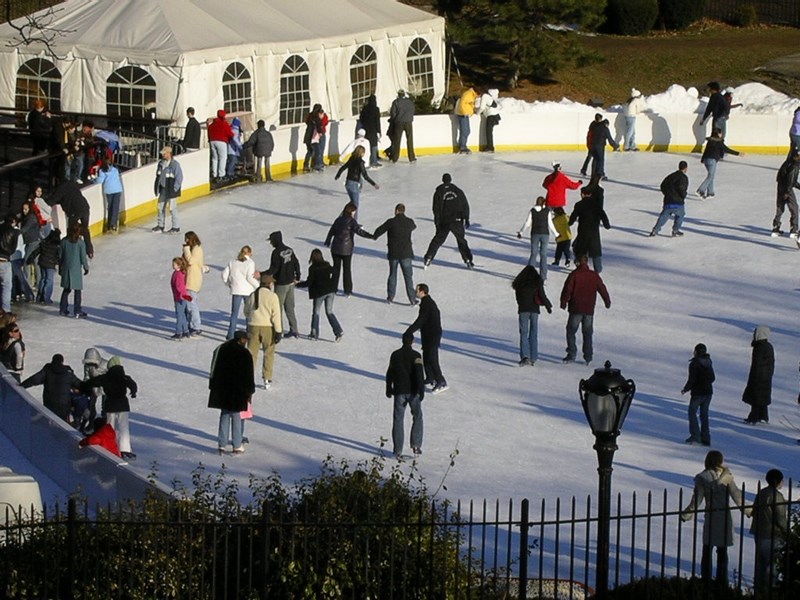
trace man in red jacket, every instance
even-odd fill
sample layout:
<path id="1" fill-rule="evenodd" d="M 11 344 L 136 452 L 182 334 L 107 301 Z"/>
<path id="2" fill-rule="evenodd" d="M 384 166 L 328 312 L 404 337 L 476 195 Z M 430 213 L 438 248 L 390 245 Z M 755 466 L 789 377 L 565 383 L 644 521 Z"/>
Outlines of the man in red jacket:
<path id="1" fill-rule="evenodd" d="M 208 127 L 208 134 L 210 146 L 211 158 L 211 173 L 212 179 L 216 180 L 224 178 L 227 159 L 227 147 L 228 143 L 234 136 L 233 130 L 226 119 L 226 112 L 221 109 L 217 111 L 217 117 Z"/>
<path id="2" fill-rule="evenodd" d="M 578 257 L 578 266 L 567 278 L 562 289 L 560 305 L 562 309 L 567 309 L 569 313 L 566 329 L 567 353 L 563 360 L 564 364 L 574 362 L 577 353 L 576 340 L 576 333 L 579 325 L 581 326 L 583 341 L 583 356 L 587 366 L 591 362 L 593 355 L 593 319 L 597 294 L 599 293 L 603 300 L 606 308 L 610 308 L 611 302 L 608 292 L 599 274 L 591 270 L 588 265 L 588 258 L 585 254 Z"/>
<path id="3" fill-rule="evenodd" d="M 542 186 L 547 190 L 546 199 L 546 204 L 548 208 L 566 207 L 566 193 L 567 189 L 578 189 L 584 183 L 580 180 L 574 181 L 561 172 L 561 164 L 557 161 L 552 162 L 553 170 L 543 181 Z"/>

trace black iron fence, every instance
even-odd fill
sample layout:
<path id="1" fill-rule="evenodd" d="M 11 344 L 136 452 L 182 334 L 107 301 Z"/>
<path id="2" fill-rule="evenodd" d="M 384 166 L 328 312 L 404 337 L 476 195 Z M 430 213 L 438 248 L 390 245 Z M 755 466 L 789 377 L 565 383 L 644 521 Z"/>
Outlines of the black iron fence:
<path id="1" fill-rule="evenodd" d="M 0 592 L 14 597 L 13 590 L 25 590 L 24 598 L 292 598 L 413 599 L 587 598 L 595 579 L 597 517 L 590 497 L 583 503 L 574 498 L 570 502 L 487 504 L 410 503 L 390 520 L 376 518 L 369 505 L 359 508 L 359 522 L 342 522 L 331 514 L 322 515 L 307 506 L 298 514 L 284 514 L 281 502 L 265 502 L 258 510 L 237 509 L 220 514 L 203 513 L 190 503 L 175 502 L 145 509 L 128 507 L 89 514 L 88 507 L 71 500 L 66 513 L 56 510 L 32 521 L 6 511 L 7 526 L 0 528 Z M 702 584 L 700 561 L 705 533 L 714 539 L 712 514 L 702 509 L 685 523 L 680 517 L 684 499 L 682 492 L 671 499 L 664 494 L 633 495 L 626 503 L 618 496 L 611 518 L 610 587 L 653 578 L 696 583 L 696 598 L 712 597 L 710 586 Z M 758 598 L 795 599 L 789 586 L 800 580 L 798 525 L 792 533 L 783 529 L 772 536 L 768 572 L 771 583 Z M 753 586 L 754 547 L 744 510 L 730 509 L 735 541 L 729 551 L 728 587 L 747 593 Z M 793 515 L 799 506 L 790 482 L 785 491 L 785 506 Z M 657 590 L 628 597 L 670 597 Z"/>

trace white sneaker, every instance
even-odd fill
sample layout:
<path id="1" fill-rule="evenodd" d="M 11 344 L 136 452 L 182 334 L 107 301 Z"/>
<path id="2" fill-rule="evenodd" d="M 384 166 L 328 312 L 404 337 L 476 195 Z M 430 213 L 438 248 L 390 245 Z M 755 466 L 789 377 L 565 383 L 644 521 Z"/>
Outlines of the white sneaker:
<path id="1" fill-rule="evenodd" d="M 265 390 L 269 390 L 270 389 L 272 385 L 272 381 L 270 380 L 264 380 L 264 384 L 263 386 Z"/>
<path id="2" fill-rule="evenodd" d="M 789 237 L 792 239 L 797 240 L 798 238 L 798 233 L 796 232 L 792 232 Z"/>

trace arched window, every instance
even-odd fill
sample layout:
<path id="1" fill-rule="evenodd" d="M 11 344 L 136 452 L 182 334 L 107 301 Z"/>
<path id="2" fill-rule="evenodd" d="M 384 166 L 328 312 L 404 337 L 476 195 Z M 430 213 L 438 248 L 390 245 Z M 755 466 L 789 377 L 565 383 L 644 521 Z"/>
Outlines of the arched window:
<path id="1" fill-rule="evenodd" d="M 144 69 L 134 66 L 126 66 L 118 69 L 111 74 L 107 80 L 106 104 L 108 116 L 141 118 L 155 116 L 156 104 L 156 82 Z"/>
<path id="2" fill-rule="evenodd" d="M 432 57 L 431 49 L 427 42 L 422 38 L 415 38 L 412 42 L 407 53 L 408 87 L 408 91 L 413 95 L 420 95 L 434 92 Z"/>
<path id="3" fill-rule="evenodd" d="M 302 123 L 310 108 L 309 68 L 303 58 L 297 55 L 291 55 L 282 66 L 280 81 L 280 106 L 279 119 L 281 125 Z"/>
<path id="4" fill-rule="evenodd" d="M 366 100 L 370 95 L 375 93 L 377 78 L 377 56 L 374 49 L 368 45 L 362 45 L 355 52 L 350 62 L 350 78 L 352 95 L 351 108 L 353 115 L 358 115 Z"/>
<path id="5" fill-rule="evenodd" d="M 18 69 L 15 96 L 15 108 L 21 112 L 26 112 L 31 109 L 34 101 L 38 99 L 45 101 L 48 109 L 57 113 L 61 111 L 60 97 L 61 93 L 61 74 L 52 62 L 45 59 L 38 58 L 27 61 Z"/>
<path id="6" fill-rule="evenodd" d="M 223 76 L 222 86 L 224 102 L 223 107 L 226 112 L 250 112 L 252 108 L 251 96 L 252 80 L 250 73 L 244 65 L 238 62 L 234 62 L 227 67 Z"/>

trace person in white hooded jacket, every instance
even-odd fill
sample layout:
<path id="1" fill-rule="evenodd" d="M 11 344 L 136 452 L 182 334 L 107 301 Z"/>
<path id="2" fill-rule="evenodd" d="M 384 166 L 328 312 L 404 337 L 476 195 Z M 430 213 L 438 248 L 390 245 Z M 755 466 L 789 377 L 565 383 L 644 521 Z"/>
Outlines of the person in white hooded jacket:
<path id="1" fill-rule="evenodd" d="M 259 284 L 258 274 L 256 273 L 255 264 L 251 257 L 253 252 L 250 246 L 244 245 L 241 249 L 236 259 L 229 262 L 222 273 L 222 281 L 230 288 L 231 296 L 231 312 L 226 339 L 233 339 L 236 329 L 239 313 L 244 302 L 250 294 L 258 288 Z"/>
<path id="2" fill-rule="evenodd" d="M 500 112 L 500 107 L 498 102 L 499 90 L 495 88 L 491 88 L 480 97 L 480 115 L 485 117 L 485 144 L 484 151 L 489 152 L 495 152 L 494 146 L 493 129 L 501 121 Z"/>
<path id="3" fill-rule="evenodd" d="M 636 144 L 636 118 L 639 113 L 645 110 L 646 106 L 641 92 L 635 88 L 631 88 L 631 96 L 623 108 L 623 114 L 626 124 L 626 129 L 624 139 L 624 151 L 638 151 Z"/>

